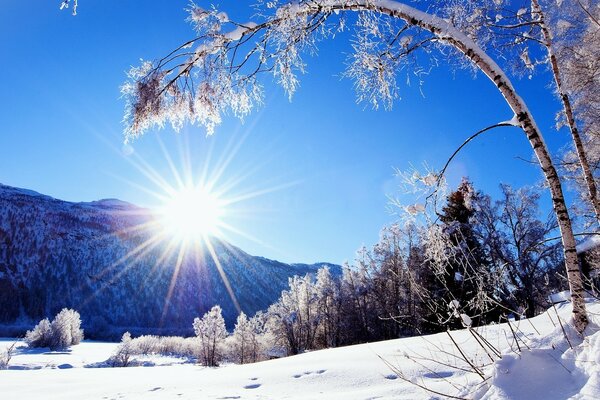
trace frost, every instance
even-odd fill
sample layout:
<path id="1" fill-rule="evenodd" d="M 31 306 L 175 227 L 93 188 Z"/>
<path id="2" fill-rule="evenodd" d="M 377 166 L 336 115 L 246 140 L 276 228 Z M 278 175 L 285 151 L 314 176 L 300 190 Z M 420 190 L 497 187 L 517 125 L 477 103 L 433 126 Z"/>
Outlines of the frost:
<path id="1" fill-rule="evenodd" d="M 425 207 L 423 204 L 417 203 L 416 204 L 410 205 L 405 208 L 406 212 L 410 214 L 411 215 L 415 216 L 424 212 L 425 211 Z"/>

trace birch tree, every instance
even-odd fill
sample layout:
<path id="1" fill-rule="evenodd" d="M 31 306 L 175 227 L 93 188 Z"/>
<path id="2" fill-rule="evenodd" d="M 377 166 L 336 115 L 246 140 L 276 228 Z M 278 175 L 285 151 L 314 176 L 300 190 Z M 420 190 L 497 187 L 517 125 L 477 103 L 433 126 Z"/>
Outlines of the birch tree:
<path id="1" fill-rule="evenodd" d="M 450 21 L 394 0 L 303 0 L 288 2 L 273 0 L 259 2 L 259 16 L 263 22 L 237 23 L 223 13 L 214 9 L 206 10 L 192 4 L 189 17 L 198 35 L 156 62 L 145 62 L 129 71 L 129 81 L 123 85 L 122 92 L 126 100 L 125 129 L 126 140 L 132 140 L 149 129 L 170 123 L 177 131 L 187 122 L 204 125 L 211 134 L 225 112 L 244 118 L 261 100 L 261 86 L 257 77 L 263 72 L 271 72 L 291 97 L 298 86 L 298 74 L 306 70 L 301 54 L 315 49 L 319 40 L 333 37 L 337 32 L 346 28 L 348 13 L 358 13 L 356 28 L 357 38 L 346 75 L 354 80 L 359 100 L 368 101 L 376 108 L 381 104 L 389 107 L 397 97 L 396 75 L 399 69 L 416 62 L 412 55 L 416 50 L 460 53 L 475 69 L 480 71 L 493 82 L 515 115 L 511 123 L 521 128 L 529 141 L 548 184 L 562 239 L 566 270 L 572 294 L 574 326 L 582 334 L 588 322 L 583 295 L 583 289 L 571 221 L 564 198 L 562 185 L 548 149 L 531 113 L 505 73 L 474 39 L 476 32 L 463 32 Z"/>
<path id="2" fill-rule="evenodd" d="M 541 66 L 547 66 L 551 74 L 554 88 L 562 109 L 557 115 L 557 129 L 564 125 L 569 129 L 574 150 L 570 162 L 572 169 L 581 171 L 581 186 L 586 194 L 583 199 L 591 205 L 596 222 L 600 220 L 600 199 L 590 160 L 590 153 L 594 150 L 586 146 L 578 125 L 581 123 L 574 108 L 573 99 L 579 95 L 580 90 L 569 90 L 564 78 L 567 61 L 573 58 L 573 52 L 578 53 L 585 48 L 592 48 L 594 43 L 588 40 L 581 41 L 582 31 L 586 25 L 593 23 L 593 19 L 587 18 L 593 11 L 587 0 L 529 0 L 529 7 L 510 8 L 515 4 L 507 1 L 499 1 L 503 7 L 497 7 L 485 0 L 473 1 L 486 17 L 477 22 L 482 24 L 481 28 L 489 31 L 485 37 L 489 44 L 501 49 L 505 63 L 513 66 L 517 75 L 523 75 L 524 71 L 530 75 Z M 446 7 L 451 15 L 460 15 L 469 12 L 451 2 Z M 539 55 L 541 50 L 544 55 L 540 58 L 535 58 L 531 54 Z M 593 70 L 590 65 L 586 70 Z"/>
<path id="3" fill-rule="evenodd" d="M 227 332 L 224 320 L 222 316 L 222 310 L 220 306 L 216 305 L 211 308 L 202 318 L 195 318 L 193 322 L 193 329 L 200 342 L 199 357 L 203 365 L 208 366 L 218 366 L 222 356 L 222 345 L 224 340 L 227 336 Z"/>

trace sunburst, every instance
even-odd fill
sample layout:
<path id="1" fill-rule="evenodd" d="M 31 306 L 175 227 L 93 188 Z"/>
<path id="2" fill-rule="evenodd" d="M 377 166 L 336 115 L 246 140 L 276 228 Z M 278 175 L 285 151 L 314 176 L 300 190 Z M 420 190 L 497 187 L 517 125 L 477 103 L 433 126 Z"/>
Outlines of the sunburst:
<path id="1" fill-rule="evenodd" d="M 221 263 L 219 249 L 230 240 L 230 235 L 242 237 L 265 246 L 262 242 L 241 230 L 232 223 L 237 212 L 239 216 L 248 214 L 248 210 L 244 210 L 243 203 L 247 200 L 296 185 L 298 181 L 261 188 L 244 187 L 253 171 L 259 166 L 261 162 L 254 162 L 252 167 L 241 169 L 242 173 L 230 175 L 224 180 L 225 172 L 245 139 L 243 134 L 241 140 L 227 146 L 224 152 L 225 156 L 210 166 L 211 154 L 206 157 L 204 164 L 199 170 L 192 167 L 190 147 L 185 136 L 179 142 L 179 167 L 158 136 L 159 144 L 172 176 L 168 177 L 161 174 L 148 162 L 135 153 L 125 155 L 127 160 L 152 183 L 150 187 L 115 176 L 138 190 L 154 198 L 156 206 L 148 210 L 138 209 L 142 216 L 140 225 L 126 227 L 114 234 L 122 238 L 137 237 L 144 238 L 141 244 L 91 277 L 102 282 L 97 292 L 110 286 L 145 256 L 156 249 L 163 249 L 146 279 L 162 268 L 172 270 L 164 303 L 163 318 L 166 314 L 182 268 L 188 266 L 183 261 L 187 254 L 206 254 L 201 257 L 188 257 L 204 263 L 205 257 L 212 260 L 233 304 L 239 312 L 241 308 L 229 279 Z"/>

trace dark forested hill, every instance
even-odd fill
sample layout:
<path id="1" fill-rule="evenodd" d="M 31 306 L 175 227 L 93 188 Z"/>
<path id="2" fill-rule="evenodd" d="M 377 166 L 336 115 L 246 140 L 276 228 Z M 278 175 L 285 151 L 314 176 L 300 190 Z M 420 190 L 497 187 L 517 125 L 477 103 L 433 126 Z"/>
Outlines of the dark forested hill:
<path id="1" fill-rule="evenodd" d="M 101 336 L 121 328 L 132 328 L 150 332 L 162 329 L 165 333 L 190 331 L 193 318 L 201 315 L 215 304 L 220 304 L 229 327 L 235 320 L 237 310 L 224 282 L 225 275 L 242 310 L 250 315 L 269 306 L 287 286 L 288 277 L 314 272 L 323 265 L 328 265 L 336 275 L 340 273 L 340 266 L 328 264 L 289 264 L 250 255 L 223 241 L 212 239 L 218 264 L 201 243 L 181 253 L 178 245 L 170 244 L 170 238 L 157 237 L 152 229 L 142 229 L 157 219 L 150 211 L 118 200 L 104 200 L 87 203 L 73 203 L 59 200 L 30 191 L 0 185 L 0 324 L 38 320 L 45 316 L 51 317 L 64 306 L 79 310 L 87 332 Z"/>

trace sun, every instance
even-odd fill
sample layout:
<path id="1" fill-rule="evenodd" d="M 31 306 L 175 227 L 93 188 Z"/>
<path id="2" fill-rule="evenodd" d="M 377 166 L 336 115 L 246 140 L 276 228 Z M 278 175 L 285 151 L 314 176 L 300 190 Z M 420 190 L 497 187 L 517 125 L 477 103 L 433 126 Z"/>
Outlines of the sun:
<path id="1" fill-rule="evenodd" d="M 184 187 L 174 192 L 166 200 L 164 204 L 159 210 L 160 217 L 162 224 L 169 235 L 176 237 L 183 241 L 203 239 L 209 236 L 220 236 L 225 214 L 225 203 L 217 195 L 206 188 L 201 186 L 195 187 Z"/>

